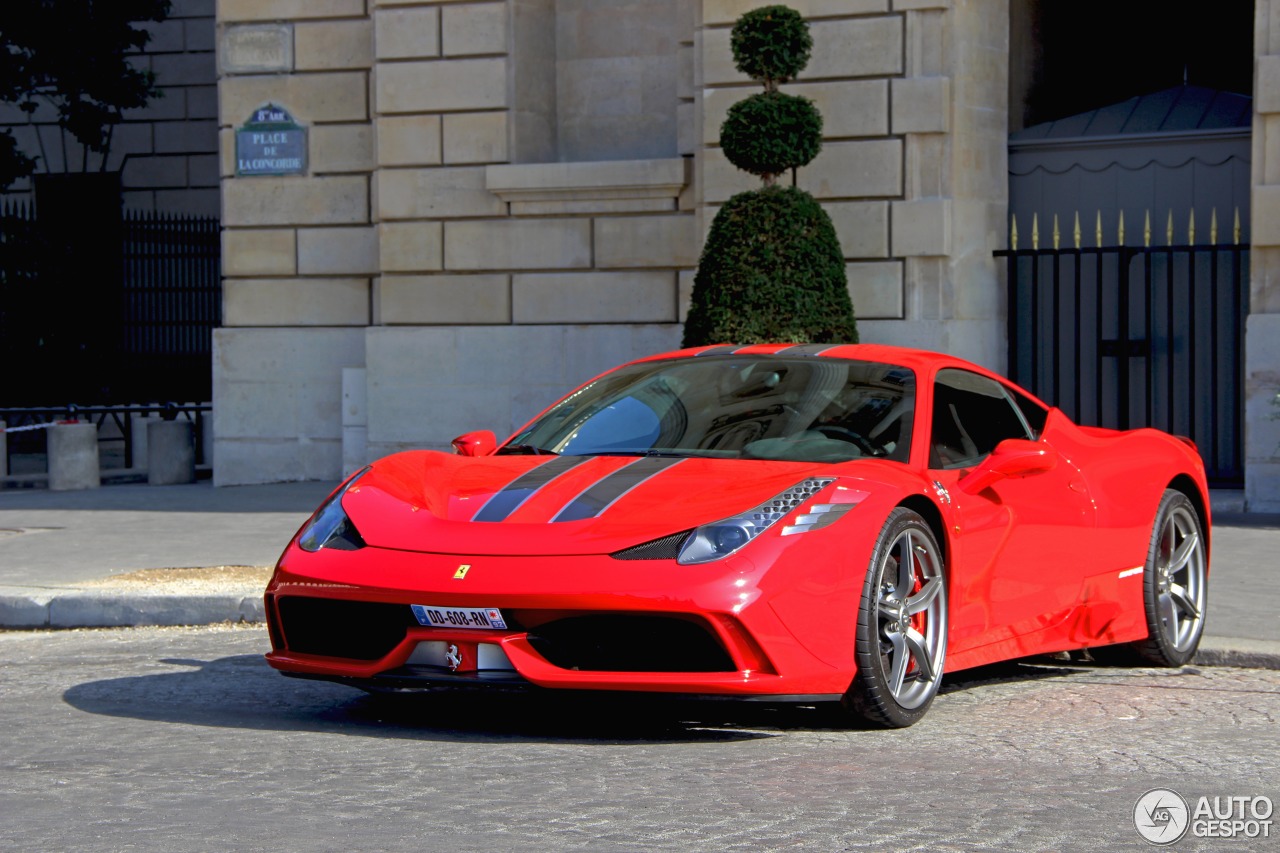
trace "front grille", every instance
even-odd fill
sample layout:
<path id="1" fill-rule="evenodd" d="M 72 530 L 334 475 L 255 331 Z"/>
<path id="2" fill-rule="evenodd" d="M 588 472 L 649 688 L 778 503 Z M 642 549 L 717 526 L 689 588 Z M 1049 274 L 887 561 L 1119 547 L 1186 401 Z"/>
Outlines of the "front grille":
<path id="1" fill-rule="evenodd" d="M 687 530 L 614 552 L 610 554 L 611 558 L 622 560 L 672 560 L 677 558 L 681 548 L 691 532 Z"/>
<path id="2" fill-rule="evenodd" d="M 278 599 L 277 606 L 285 646 L 290 652 L 368 661 L 381 659 L 405 638 L 407 628 L 418 623 L 407 605 L 286 596 Z"/>
<path id="3" fill-rule="evenodd" d="M 529 632 L 528 639 L 535 650 L 555 666 L 570 670 L 625 672 L 732 672 L 736 669 L 730 657 L 714 636 L 701 624 L 681 617 L 656 615 L 602 614 L 559 619 L 539 626 Z"/>

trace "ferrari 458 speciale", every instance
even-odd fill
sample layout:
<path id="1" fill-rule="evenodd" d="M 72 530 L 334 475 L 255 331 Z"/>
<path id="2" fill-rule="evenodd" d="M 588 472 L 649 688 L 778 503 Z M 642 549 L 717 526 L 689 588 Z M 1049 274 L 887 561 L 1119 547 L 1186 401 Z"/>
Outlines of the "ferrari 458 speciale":
<path id="1" fill-rule="evenodd" d="M 637 360 L 592 379 L 544 411 L 501 445 L 490 431 L 468 433 L 452 442 L 457 452 L 413 451 L 385 457 L 348 478 L 303 526 L 282 555 L 265 595 L 274 668 L 293 675 L 334 680 L 377 692 L 452 687 L 636 691 L 807 702 L 840 701 L 853 717 L 886 726 L 908 726 L 927 712 L 944 674 L 1001 660 L 1088 648 L 1095 657 L 1176 667 L 1193 658 L 1202 633 L 1206 609 L 1210 518 L 1204 467 L 1193 443 L 1149 428 L 1120 432 L 1081 425 L 988 370 L 946 355 L 878 345 L 752 345 L 696 348 Z"/>

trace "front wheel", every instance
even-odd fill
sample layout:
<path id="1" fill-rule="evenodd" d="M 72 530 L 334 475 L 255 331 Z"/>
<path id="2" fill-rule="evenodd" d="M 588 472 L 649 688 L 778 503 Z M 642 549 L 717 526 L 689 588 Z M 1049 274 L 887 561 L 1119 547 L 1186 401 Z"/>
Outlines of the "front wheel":
<path id="1" fill-rule="evenodd" d="M 872 552 L 860 606 L 856 638 L 857 673 L 844 699 L 845 708 L 874 725 L 897 728 L 911 725 L 922 718 L 937 692 L 942 675 L 946 645 L 947 611 L 944 561 L 937 540 L 922 516 L 901 506 L 890 514 Z"/>

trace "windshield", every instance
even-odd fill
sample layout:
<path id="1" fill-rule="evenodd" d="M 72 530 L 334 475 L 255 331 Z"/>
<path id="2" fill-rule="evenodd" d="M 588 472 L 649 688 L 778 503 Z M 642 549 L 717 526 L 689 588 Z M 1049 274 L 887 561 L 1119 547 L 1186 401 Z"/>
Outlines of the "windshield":
<path id="1" fill-rule="evenodd" d="M 907 462 L 914 411 L 914 374 L 909 369 L 885 364 L 834 359 L 731 355 L 695 357 L 627 365 L 598 379 L 556 405 L 510 441 L 498 453 L 555 453 L 569 455 L 662 455 L 828 462 L 874 457 Z"/>

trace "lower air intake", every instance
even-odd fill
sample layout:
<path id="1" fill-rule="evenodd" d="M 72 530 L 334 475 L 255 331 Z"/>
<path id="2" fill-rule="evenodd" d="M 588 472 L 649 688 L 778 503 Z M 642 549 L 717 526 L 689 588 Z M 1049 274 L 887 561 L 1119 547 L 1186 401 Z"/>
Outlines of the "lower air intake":
<path id="1" fill-rule="evenodd" d="M 560 619 L 539 626 L 529 632 L 528 639 L 535 650 L 552 664 L 561 668 L 584 671 L 634 672 L 731 672 L 737 670 L 731 658 L 710 631 L 700 623 L 673 616 L 625 615 L 601 614 Z"/>
<path id="2" fill-rule="evenodd" d="M 277 605 L 285 646 L 291 652 L 366 661 L 381 659 L 405 638 L 407 627 L 418 624 L 408 605 L 346 601 L 306 597 L 286 596 L 278 599 Z"/>

